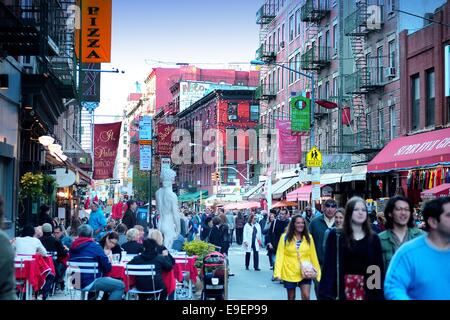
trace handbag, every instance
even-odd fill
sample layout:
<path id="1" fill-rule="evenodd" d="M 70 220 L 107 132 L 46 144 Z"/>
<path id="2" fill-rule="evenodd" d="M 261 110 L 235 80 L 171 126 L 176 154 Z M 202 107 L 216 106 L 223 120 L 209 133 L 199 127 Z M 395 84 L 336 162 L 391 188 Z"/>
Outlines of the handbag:
<path id="1" fill-rule="evenodd" d="M 296 245 L 297 255 L 300 263 L 300 267 L 303 280 L 304 279 L 313 279 L 317 278 L 317 271 L 314 267 L 310 261 L 303 261 L 302 262 L 299 248 L 300 250 L 300 245 L 298 245 L 297 247 Z"/>

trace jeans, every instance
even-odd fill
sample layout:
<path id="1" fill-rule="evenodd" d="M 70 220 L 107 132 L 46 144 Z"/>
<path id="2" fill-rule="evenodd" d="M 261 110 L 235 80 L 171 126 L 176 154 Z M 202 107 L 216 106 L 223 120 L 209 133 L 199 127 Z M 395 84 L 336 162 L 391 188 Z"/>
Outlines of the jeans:
<path id="1" fill-rule="evenodd" d="M 243 241 L 243 228 L 236 228 L 236 241 L 238 245 L 242 245 Z"/>
<path id="2" fill-rule="evenodd" d="M 125 286 L 124 283 L 120 280 L 115 279 L 108 277 L 103 277 L 95 280 L 90 286 L 89 292 L 90 291 L 102 291 L 109 294 L 109 300 L 121 300 L 124 293 Z"/>

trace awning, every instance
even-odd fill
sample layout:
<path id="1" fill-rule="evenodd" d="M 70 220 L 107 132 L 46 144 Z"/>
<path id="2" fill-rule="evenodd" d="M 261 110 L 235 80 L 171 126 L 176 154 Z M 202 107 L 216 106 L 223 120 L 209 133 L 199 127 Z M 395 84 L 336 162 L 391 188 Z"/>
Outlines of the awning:
<path id="1" fill-rule="evenodd" d="M 424 199 L 432 199 L 440 197 L 449 196 L 450 196 L 450 183 L 446 183 L 435 187 L 431 189 L 421 192 L 421 198 Z"/>
<path id="2" fill-rule="evenodd" d="M 311 194 L 312 190 L 312 185 L 306 185 L 304 186 L 299 188 L 287 194 L 287 201 L 309 201 L 310 199 Z M 320 187 L 321 187 L 325 186 L 321 184 Z"/>
<path id="3" fill-rule="evenodd" d="M 287 207 L 292 206 L 297 206 L 297 204 L 296 202 L 288 201 L 282 200 L 284 201 L 279 201 L 275 203 L 272 207 L 272 209 L 277 208 Z"/>
<path id="4" fill-rule="evenodd" d="M 300 180 L 298 176 L 294 176 L 296 177 L 291 177 L 282 179 L 275 184 L 272 188 L 272 198 L 275 199 L 280 199 L 283 195 L 284 192 L 295 185 L 295 184 L 300 182 Z"/>
<path id="5" fill-rule="evenodd" d="M 419 167 L 431 167 L 439 164 L 450 163 L 450 128 L 437 130 L 415 135 L 397 138 L 390 142 L 368 165 L 368 172 L 379 172 L 395 170 L 406 170 Z"/>
<path id="6" fill-rule="evenodd" d="M 232 203 L 227 204 L 222 208 L 225 210 L 231 210 L 238 209 L 236 210 L 247 209 L 260 208 L 260 202 L 256 202 L 240 201 L 242 202 Z"/>
<path id="7" fill-rule="evenodd" d="M 367 170 L 367 165 L 362 165 L 364 166 L 356 166 L 352 167 L 352 172 L 350 173 L 346 173 L 342 175 L 342 182 L 359 181 L 364 181 L 366 180 Z"/>
<path id="8" fill-rule="evenodd" d="M 256 186 L 252 188 L 248 191 L 242 196 L 244 199 L 248 199 L 253 195 L 257 193 L 258 191 L 262 190 L 263 185 L 264 187 L 265 182 L 259 182 Z"/>
<path id="9" fill-rule="evenodd" d="M 327 109 L 333 109 L 338 108 L 338 105 L 335 103 L 331 101 L 323 100 L 316 100 L 315 102 L 322 107 L 326 108 Z"/>
<path id="10" fill-rule="evenodd" d="M 208 191 L 206 190 L 202 190 L 200 191 L 199 191 L 191 193 L 187 193 L 182 195 L 178 197 L 178 201 L 181 202 L 196 202 L 200 200 L 201 199 L 206 199 L 208 196 Z"/>
<path id="11" fill-rule="evenodd" d="M 329 184 L 340 183 L 341 181 L 342 174 L 336 173 L 333 173 L 329 174 L 324 174 L 320 176 L 320 183 L 323 184 Z"/>

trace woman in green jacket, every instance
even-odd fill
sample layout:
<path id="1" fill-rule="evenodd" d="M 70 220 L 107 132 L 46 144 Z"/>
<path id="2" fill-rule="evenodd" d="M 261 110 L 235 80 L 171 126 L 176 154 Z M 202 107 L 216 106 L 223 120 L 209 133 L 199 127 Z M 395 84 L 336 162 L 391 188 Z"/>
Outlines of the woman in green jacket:
<path id="1" fill-rule="evenodd" d="M 305 219 L 300 215 L 296 215 L 291 220 L 287 228 L 287 232 L 282 234 L 279 242 L 276 255 L 274 277 L 284 281 L 284 286 L 287 290 L 288 300 L 295 300 L 296 290 L 296 286 L 300 287 L 302 300 L 309 300 L 312 279 L 316 279 L 320 282 L 321 272 L 314 243 L 313 237 L 309 234 Z"/>

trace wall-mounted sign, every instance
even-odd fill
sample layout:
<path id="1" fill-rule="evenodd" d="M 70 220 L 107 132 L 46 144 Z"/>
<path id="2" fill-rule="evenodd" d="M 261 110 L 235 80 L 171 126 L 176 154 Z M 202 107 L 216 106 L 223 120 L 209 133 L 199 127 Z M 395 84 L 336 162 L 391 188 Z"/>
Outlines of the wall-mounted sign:
<path id="1" fill-rule="evenodd" d="M 55 170 L 57 172 L 56 173 L 51 175 L 55 178 L 58 187 L 62 188 L 72 186 L 76 181 L 76 173 L 71 170 L 67 170 L 67 174 L 65 168 L 59 168 Z"/>
<path id="2" fill-rule="evenodd" d="M 328 155 L 323 155 L 323 161 L 322 172 L 323 174 L 330 173 L 351 173 L 352 171 L 352 166 L 351 155 L 349 154 L 326 154 Z"/>

